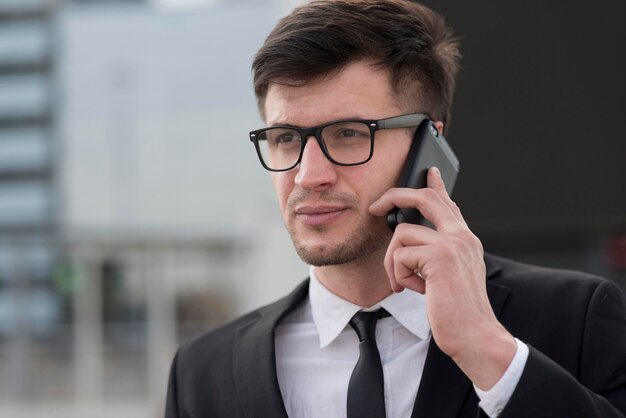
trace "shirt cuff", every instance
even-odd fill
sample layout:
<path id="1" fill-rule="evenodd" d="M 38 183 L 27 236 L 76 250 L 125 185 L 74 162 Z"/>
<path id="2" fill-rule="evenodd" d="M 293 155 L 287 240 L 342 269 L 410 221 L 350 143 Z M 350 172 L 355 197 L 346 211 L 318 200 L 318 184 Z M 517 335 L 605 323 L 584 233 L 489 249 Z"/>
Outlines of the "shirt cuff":
<path id="1" fill-rule="evenodd" d="M 489 418 L 496 418 L 501 414 L 513 393 L 520 379 L 526 364 L 528 358 L 529 352 L 528 346 L 516 338 L 517 350 L 511 363 L 499 381 L 490 389 L 486 391 L 481 390 L 475 386 L 474 388 L 480 400 L 479 405 Z"/>

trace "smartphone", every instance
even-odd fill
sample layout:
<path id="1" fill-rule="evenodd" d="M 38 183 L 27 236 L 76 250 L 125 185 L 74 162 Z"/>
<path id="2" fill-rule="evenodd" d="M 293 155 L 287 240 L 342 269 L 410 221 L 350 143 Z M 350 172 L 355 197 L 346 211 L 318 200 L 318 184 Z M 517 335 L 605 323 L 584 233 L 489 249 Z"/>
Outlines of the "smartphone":
<path id="1" fill-rule="evenodd" d="M 451 194 L 459 172 L 459 161 L 445 139 L 440 133 L 432 121 L 427 119 L 420 124 L 413 138 L 411 147 L 408 153 L 405 168 L 400 178 L 399 188 L 422 188 L 427 186 L 427 173 L 429 168 L 435 166 L 440 170 L 447 192 Z M 399 223 L 409 223 L 425 225 L 430 225 L 416 208 L 394 208 L 387 214 L 387 223 L 393 232 Z"/>

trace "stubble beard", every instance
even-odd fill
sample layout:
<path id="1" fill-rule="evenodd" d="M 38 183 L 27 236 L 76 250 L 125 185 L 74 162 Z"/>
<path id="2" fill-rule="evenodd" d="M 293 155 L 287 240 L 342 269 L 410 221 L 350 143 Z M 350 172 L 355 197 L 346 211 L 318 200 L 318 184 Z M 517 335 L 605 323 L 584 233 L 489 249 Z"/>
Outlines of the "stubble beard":
<path id="1" fill-rule="evenodd" d="M 342 240 L 335 244 L 330 244 L 321 246 L 311 247 L 304 244 L 299 240 L 294 230 L 288 229 L 297 253 L 302 260 L 307 264 L 314 266 L 322 266 L 337 265 L 358 262 L 379 251 L 387 247 L 389 240 L 390 232 L 385 223 L 379 223 L 371 219 L 368 221 L 364 220 Z M 314 232 L 322 236 L 331 228 L 325 226 L 312 228 Z"/>

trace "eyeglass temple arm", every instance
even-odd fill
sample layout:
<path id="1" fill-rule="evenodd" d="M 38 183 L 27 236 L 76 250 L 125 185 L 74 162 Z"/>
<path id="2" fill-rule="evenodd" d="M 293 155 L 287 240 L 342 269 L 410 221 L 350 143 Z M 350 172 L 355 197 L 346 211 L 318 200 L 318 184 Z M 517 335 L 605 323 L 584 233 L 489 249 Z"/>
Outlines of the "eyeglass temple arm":
<path id="1" fill-rule="evenodd" d="M 407 114 L 409 115 L 404 115 L 381 120 L 378 121 L 378 129 L 384 129 L 403 128 L 419 126 L 423 120 L 428 119 L 428 116 L 424 114 Z"/>

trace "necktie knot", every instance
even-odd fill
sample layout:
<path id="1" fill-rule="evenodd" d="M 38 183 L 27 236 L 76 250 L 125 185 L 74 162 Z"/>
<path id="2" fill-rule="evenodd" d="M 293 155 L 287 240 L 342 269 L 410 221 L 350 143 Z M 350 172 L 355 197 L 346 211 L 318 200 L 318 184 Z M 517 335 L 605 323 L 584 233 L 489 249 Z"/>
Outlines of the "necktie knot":
<path id="1" fill-rule="evenodd" d="M 382 308 L 376 311 L 368 312 L 363 311 L 357 312 L 349 322 L 351 326 L 356 332 L 360 342 L 375 340 L 375 333 L 377 320 L 391 315 L 384 309 Z"/>

